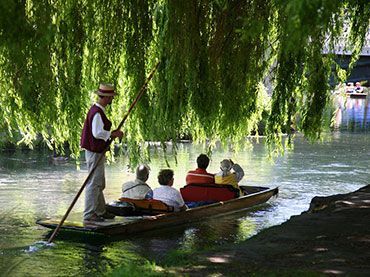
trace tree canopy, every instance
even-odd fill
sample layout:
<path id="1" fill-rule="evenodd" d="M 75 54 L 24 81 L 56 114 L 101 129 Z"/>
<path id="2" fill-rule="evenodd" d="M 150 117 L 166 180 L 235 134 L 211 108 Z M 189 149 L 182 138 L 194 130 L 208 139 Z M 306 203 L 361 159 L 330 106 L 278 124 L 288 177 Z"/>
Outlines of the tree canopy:
<path id="1" fill-rule="evenodd" d="M 0 132 L 10 140 L 31 145 L 39 135 L 44 142 L 61 152 L 66 141 L 74 155 L 79 154 L 79 139 L 85 115 L 95 97 L 94 93 L 100 82 L 115 83 L 119 94 L 108 114 L 117 126 L 156 61 L 162 62 L 147 91 L 125 125 L 126 141 L 130 155 L 138 156 L 143 141 L 160 141 L 175 140 L 186 134 L 199 141 L 231 140 L 236 142 L 252 132 L 266 113 L 266 132 L 270 142 L 277 142 L 282 131 L 289 132 L 292 123 L 297 123 L 296 128 L 312 139 L 320 138 L 324 110 L 329 98 L 328 80 L 331 73 L 339 76 L 333 54 L 322 55 L 324 46 L 329 47 L 329 53 L 341 42 L 353 53 L 354 62 L 364 43 L 370 20 L 370 3 L 366 0 L 149 0 L 2 0 L 0 6 L 0 95 L 1 113 Z M 267 107 L 263 102 L 263 82 L 268 77 L 273 89 L 272 98 Z"/>

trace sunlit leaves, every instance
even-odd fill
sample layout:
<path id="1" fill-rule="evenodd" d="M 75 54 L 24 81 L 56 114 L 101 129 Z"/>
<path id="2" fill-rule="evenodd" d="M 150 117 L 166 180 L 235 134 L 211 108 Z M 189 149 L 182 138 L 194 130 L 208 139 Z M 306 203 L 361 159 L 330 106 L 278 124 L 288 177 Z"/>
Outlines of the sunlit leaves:
<path id="1" fill-rule="evenodd" d="M 24 1 L 2 0 L 0 7 L 0 115 L 5 119 L 0 124 L 0 131 L 5 132 L 8 139 L 30 145 L 39 138 L 61 153 L 66 147 L 77 157 L 79 153 L 79 137 L 86 112 L 95 99 L 94 91 L 101 81 L 116 84 L 119 95 L 107 112 L 116 127 L 142 85 L 148 73 L 157 61 L 161 61 L 160 67 L 137 106 L 124 125 L 126 149 L 134 163 L 141 159 L 149 159 L 144 142 L 175 140 L 189 137 L 198 141 L 210 140 L 210 146 L 217 140 L 234 143 L 264 127 L 270 143 L 279 143 L 281 132 L 290 134 L 292 128 L 302 131 L 308 138 L 315 139 L 320 137 L 323 121 L 323 114 L 328 102 L 328 79 L 332 70 L 335 56 L 329 53 L 341 42 L 354 53 L 352 66 L 363 44 L 370 20 L 370 3 L 365 0 L 326 1 L 320 0 L 230 0 L 226 1 L 182 0 L 137 1 L 133 0 L 32 0 Z M 346 73 L 337 68 L 337 79 L 344 81 Z M 266 89 L 261 83 L 268 83 L 272 97 L 266 96 Z"/>

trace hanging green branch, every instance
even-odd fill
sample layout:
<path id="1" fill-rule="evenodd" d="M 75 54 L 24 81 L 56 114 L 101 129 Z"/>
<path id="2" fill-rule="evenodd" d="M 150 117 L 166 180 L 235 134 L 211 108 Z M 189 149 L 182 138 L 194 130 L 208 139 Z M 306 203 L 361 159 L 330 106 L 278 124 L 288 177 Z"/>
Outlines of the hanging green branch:
<path id="1" fill-rule="evenodd" d="M 318 0 L 164 0 L 157 1 L 81 0 L 58 0 L 54 1 L 28 0 L 21 1 L 3 0 L 0 7 L 0 114 L 4 119 L 0 124 L 0 131 L 5 132 L 8 139 L 31 146 L 40 138 L 50 147 L 62 153 L 67 145 L 76 158 L 79 154 L 79 137 L 85 112 L 95 99 L 94 91 L 100 82 L 114 83 L 120 95 L 108 112 L 115 124 L 119 121 L 153 65 L 160 59 L 161 65 L 146 93 L 125 126 L 127 149 L 134 164 L 140 159 L 150 159 L 144 145 L 145 141 L 176 141 L 184 136 L 199 141 L 210 141 L 236 142 L 253 132 L 262 121 L 266 126 L 265 132 L 271 145 L 280 143 L 281 132 L 291 135 L 292 126 L 310 139 L 318 139 L 323 129 L 323 114 L 328 102 L 328 81 L 336 55 L 330 54 L 341 41 L 353 52 L 351 67 L 356 60 L 365 40 L 370 20 L 370 2 L 365 0 L 326 1 Z M 268 79 L 272 85 L 272 96 L 269 104 L 262 83 Z M 323 56 L 324 47 L 330 51 Z M 349 36 L 343 38 L 347 28 Z"/>

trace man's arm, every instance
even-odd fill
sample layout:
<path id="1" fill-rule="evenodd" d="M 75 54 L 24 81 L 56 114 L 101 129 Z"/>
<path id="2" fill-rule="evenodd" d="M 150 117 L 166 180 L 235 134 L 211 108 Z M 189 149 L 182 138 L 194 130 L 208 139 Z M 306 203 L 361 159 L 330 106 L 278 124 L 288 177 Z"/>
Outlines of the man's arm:
<path id="1" fill-rule="evenodd" d="M 100 114 L 98 113 L 96 113 L 93 118 L 92 123 L 92 135 L 97 139 L 101 139 L 105 141 L 106 141 L 110 138 L 111 134 L 111 132 L 104 129 L 104 124 Z"/>
<path id="2" fill-rule="evenodd" d="M 123 132 L 119 130 L 115 130 L 111 132 L 104 129 L 104 124 L 100 114 L 98 113 L 96 113 L 93 118 L 92 125 L 92 132 L 93 136 L 97 139 L 101 139 L 105 141 L 106 141 L 110 138 L 112 138 L 113 139 L 118 137 L 121 138 L 123 137 Z"/>
<path id="3" fill-rule="evenodd" d="M 233 169 L 235 173 L 237 181 L 238 183 L 244 176 L 244 172 L 242 168 L 241 169 L 240 165 L 237 164 L 233 164 Z"/>

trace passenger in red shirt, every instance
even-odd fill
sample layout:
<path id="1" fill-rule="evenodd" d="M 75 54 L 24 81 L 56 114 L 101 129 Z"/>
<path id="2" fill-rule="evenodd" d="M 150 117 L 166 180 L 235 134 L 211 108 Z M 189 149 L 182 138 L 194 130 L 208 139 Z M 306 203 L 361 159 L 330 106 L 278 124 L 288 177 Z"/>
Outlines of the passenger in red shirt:
<path id="1" fill-rule="evenodd" d="M 208 173 L 206 170 L 209 164 L 209 159 L 207 155 L 203 154 L 202 154 L 198 156 L 197 161 L 198 168 L 196 170 L 190 171 L 187 173 L 186 180 L 186 185 L 193 184 L 213 184 L 215 183 L 214 174 Z"/>

